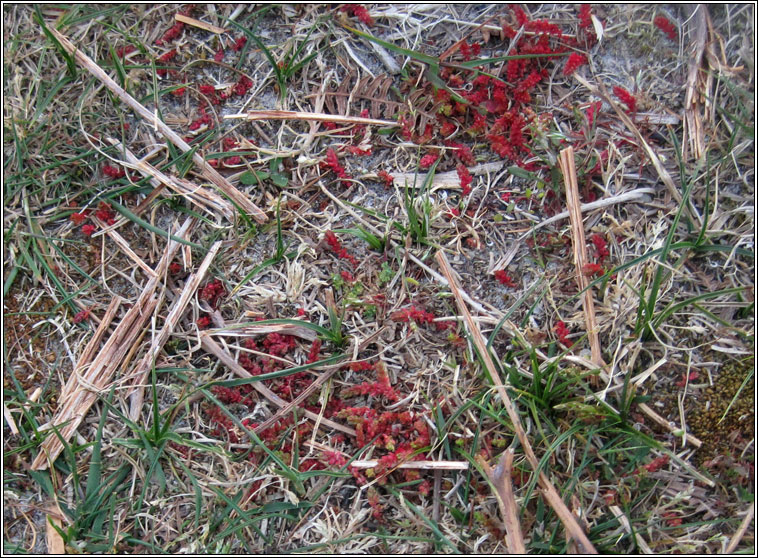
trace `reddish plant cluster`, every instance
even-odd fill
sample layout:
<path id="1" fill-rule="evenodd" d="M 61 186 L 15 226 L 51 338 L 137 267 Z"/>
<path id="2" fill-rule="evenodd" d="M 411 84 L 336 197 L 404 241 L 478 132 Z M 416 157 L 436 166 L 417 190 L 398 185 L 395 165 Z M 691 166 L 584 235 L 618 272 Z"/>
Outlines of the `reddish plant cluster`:
<path id="1" fill-rule="evenodd" d="M 236 42 L 232 45 L 232 49 L 236 52 L 240 51 L 246 45 L 247 41 L 247 37 L 243 36 L 241 36 L 234 41 Z"/>
<path id="2" fill-rule="evenodd" d="M 627 106 L 628 112 L 632 113 L 636 112 L 636 98 L 628 91 L 622 87 L 618 86 L 614 86 L 613 91 L 614 95 Z"/>
<path id="3" fill-rule="evenodd" d="M 275 357 L 282 357 L 293 352 L 297 345 L 294 337 L 273 332 L 257 341 L 251 337 L 245 340 L 244 345 L 247 350 L 255 353 L 242 352 L 238 360 L 239 364 L 254 376 L 281 370 L 286 365 Z M 289 400 L 301 394 L 313 381 L 305 371 L 268 381 L 269 388 L 281 397 Z M 258 400 L 253 395 L 253 389 L 249 384 L 231 387 L 215 386 L 211 389 L 220 402 L 226 405 L 233 404 L 246 406 L 249 411 L 253 411 Z M 215 426 L 213 435 L 221 435 L 226 432 L 229 440 L 233 442 L 238 439 L 238 431 L 222 410 L 213 404 L 207 411 L 207 415 Z M 293 424 L 292 416 L 284 418 L 258 433 L 262 440 L 273 450 L 280 443 L 282 434 Z M 327 406 L 325 414 L 329 419 L 345 406 L 340 399 L 334 396 Z M 302 470 L 323 469 L 324 465 L 316 460 L 301 463 Z M 305 402 L 305 408 L 315 412 L 320 412 L 317 393 L 314 398 Z M 297 426 L 297 435 L 304 435 L 313 427 L 310 423 Z M 241 422 L 245 428 L 256 429 L 259 424 L 247 419 Z M 284 452 L 292 452 L 292 442 L 287 442 L 279 448 Z M 312 346 L 310 357 L 316 357 L 318 350 L 314 351 Z"/>
<path id="4" fill-rule="evenodd" d="M 230 91 L 220 91 L 214 85 L 208 84 L 199 84 L 198 90 L 202 96 L 198 105 L 198 112 L 200 116 L 191 122 L 189 126 L 189 131 L 196 131 L 205 126 L 213 128 L 214 124 L 210 114 L 208 112 L 208 103 L 215 105 L 220 105 L 233 95 L 244 96 L 252 88 L 253 84 L 252 80 L 245 75 L 241 75 Z M 237 164 L 232 163 L 227 160 L 228 164 Z"/>
<path id="5" fill-rule="evenodd" d="M 321 349 L 322 343 L 320 339 L 315 339 L 312 343 L 311 348 L 310 348 L 306 362 L 309 364 L 317 361 L 319 357 L 319 353 Z"/>
<path id="6" fill-rule="evenodd" d="M 517 288 L 517 285 L 510 276 L 505 270 L 498 270 L 493 273 L 495 277 L 502 285 L 512 288 Z"/>
<path id="7" fill-rule="evenodd" d="M 136 51 L 136 47 L 130 44 L 130 45 L 121 46 L 116 49 L 116 56 L 119 58 L 124 58 L 131 53 Z"/>
<path id="8" fill-rule="evenodd" d="M 581 4 L 578 14 L 579 24 L 579 29 L 587 29 L 592 27 L 591 12 L 591 4 Z"/>
<path id="9" fill-rule="evenodd" d="M 560 342 L 569 349 L 574 343 L 568 338 L 570 332 L 563 321 L 557 321 L 554 328 Z"/>
<path id="10" fill-rule="evenodd" d="M 666 523 L 671 527 L 676 527 L 681 526 L 683 520 L 676 512 L 670 511 L 662 513 L 662 517 L 666 520 Z"/>
<path id="11" fill-rule="evenodd" d="M 590 240 L 595 247 L 596 257 L 599 261 L 601 265 L 605 259 L 611 254 L 608 249 L 606 240 L 598 233 L 594 233 L 590 236 Z"/>
<path id="12" fill-rule="evenodd" d="M 390 383 L 386 368 L 381 362 L 371 366 L 377 373 L 377 382 L 364 382 L 358 385 L 343 390 L 342 394 L 346 397 L 351 397 L 361 395 L 368 395 L 376 397 L 384 397 L 388 400 L 393 402 L 398 400 L 399 396 Z"/>
<path id="13" fill-rule="evenodd" d="M 409 411 L 397 412 L 387 411 L 382 413 L 370 407 L 344 407 L 336 416 L 347 420 L 356 429 L 356 445 L 360 448 L 364 447 L 374 440 L 373 445 L 377 448 L 387 450 L 393 457 L 385 457 L 380 463 L 375 472 L 380 473 L 385 473 L 400 462 L 411 458 L 411 454 L 415 451 L 429 446 L 431 441 L 429 430 L 425 421 L 415 413 Z"/>
<path id="14" fill-rule="evenodd" d="M 385 170 L 381 170 L 377 173 L 379 178 L 383 180 L 384 183 L 386 188 L 390 188 L 392 185 L 394 181 L 394 177 L 386 171 Z"/>
<path id="15" fill-rule="evenodd" d="M 171 61 L 177 54 L 177 49 L 171 49 L 156 59 L 156 64 L 164 65 Z M 169 70 L 166 68 L 156 68 L 156 74 L 162 77 L 166 76 Z"/>
<path id="16" fill-rule="evenodd" d="M 327 231 L 324 238 L 331 249 L 340 259 L 344 259 L 350 262 L 354 266 L 358 266 L 358 261 L 353 255 L 349 254 L 345 248 L 343 248 L 339 240 L 336 236 L 332 231 Z"/>
<path id="17" fill-rule="evenodd" d="M 473 57 L 478 56 L 481 52 L 481 44 L 477 43 L 469 44 L 465 38 L 460 42 L 460 50 L 461 54 L 465 61 L 469 61 Z"/>
<path id="18" fill-rule="evenodd" d="M 429 153 L 422 157 L 419 164 L 420 168 L 427 169 L 433 165 L 439 158 L 439 154 L 435 153 Z"/>
<path id="19" fill-rule="evenodd" d="M 328 148 L 326 155 L 326 159 L 324 166 L 335 173 L 342 180 L 342 184 L 345 188 L 350 186 L 350 177 L 345 168 L 339 161 L 338 155 L 333 148 Z"/>
<path id="20" fill-rule="evenodd" d="M 88 309 L 84 309 L 79 312 L 75 315 L 73 319 L 73 323 L 79 323 L 83 321 L 88 319 L 90 314 L 90 310 Z"/>
<path id="21" fill-rule="evenodd" d="M 378 521 L 383 521 L 384 506 L 380 502 L 380 496 L 377 490 L 373 486 L 367 490 L 366 498 L 367 496 L 367 501 L 372 511 L 371 514 L 374 519 Z"/>
<path id="22" fill-rule="evenodd" d="M 669 461 L 669 456 L 664 455 L 654 459 L 649 463 L 640 468 L 636 469 L 632 474 L 641 474 L 643 470 L 649 472 L 647 473 L 652 473 L 656 472 L 666 465 Z"/>
<path id="23" fill-rule="evenodd" d="M 295 337 L 288 335 L 284 335 L 274 332 L 269 334 L 264 338 L 263 345 L 267 353 L 274 356 L 283 356 L 295 349 L 296 345 Z"/>
<path id="24" fill-rule="evenodd" d="M 463 196 L 468 195 L 471 191 L 471 185 L 473 181 L 473 178 L 468 169 L 463 163 L 459 163 L 456 167 L 456 170 L 459 178 Z"/>
<path id="25" fill-rule="evenodd" d="M 390 317 L 393 321 L 404 322 L 408 322 L 412 321 L 419 325 L 426 324 L 434 324 L 438 331 L 442 331 L 456 327 L 455 326 L 454 322 L 447 321 L 435 322 L 435 316 L 434 314 L 412 304 L 410 307 L 392 313 Z"/>
<path id="26" fill-rule="evenodd" d="M 98 209 L 95 213 L 95 217 L 104 222 L 109 226 L 114 224 L 116 215 L 115 213 L 109 204 L 101 201 L 98 205 Z"/>
<path id="27" fill-rule="evenodd" d="M 100 201 L 94 215 L 100 220 L 104 222 L 109 226 L 115 224 L 115 219 L 116 215 L 109 204 L 106 202 Z M 75 212 L 70 215 L 70 219 L 76 227 L 81 224 L 88 219 L 91 214 L 91 210 L 88 209 L 81 212 Z M 84 224 L 81 229 L 82 233 L 90 237 L 98 228 L 93 224 Z"/>
<path id="28" fill-rule="evenodd" d="M 211 308 L 216 309 L 219 299 L 226 294 L 225 288 L 220 280 L 216 279 L 206 284 L 202 289 L 199 296 L 200 299 L 207 301 Z"/>
<path id="29" fill-rule="evenodd" d="M 509 59 L 501 79 L 479 72 L 487 68 L 456 69 L 443 66 L 439 75 L 447 87 L 430 87 L 429 94 L 435 104 L 436 121 L 425 125 L 423 131 L 416 129 L 414 120 L 407 112 L 397 115 L 402 139 L 421 145 L 431 143 L 436 132 L 446 139 L 461 131 L 474 138 L 484 136 L 490 149 L 501 157 L 528 170 L 535 170 L 537 162 L 527 160 L 533 155 L 527 141 L 538 127 L 535 113 L 527 106 L 532 100 L 533 91 L 548 75 L 548 65 L 572 49 L 586 47 L 594 35 L 589 5 L 580 9 L 580 27 L 586 30 L 584 43 L 564 34 L 559 26 L 545 19 L 533 20 L 519 5 L 508 5 L 517 24 L 516 29 L 506 23 L 503 27 L 503 40 L 515 39 L 521 26 L 527 32 L 520 35 L 508 54 L 524 57 Z M 588 62 L 586 55 L 573 51 L 563 66 L 564 75 L 569 75 Z M 455 154 L 465 166 L 470 167 L 476 161 L 470 149 L 461 143 L 450 143 L 457 147 Z M 460 55 L 465 59 L 478 57 L 482 46 L 462 40 L 459 44 Z M 428 168 L 440 155 L 431 151 L 422 157 L 421 168 Z M 468 180 L 460 169 L 464 185 Z M 468 187 L 463 186 L 464 195 L 468 193 Z"/>
<path id="30" fill-rule="evenodd" d="M 88 217 L 90 210 L 85 210 L 81 213 L 75 212 L 70 215 L 70 219 L 76 227 L 84 222 Z"/>
<path id="31" fill-rule="evenodd" d="M 358 18 L 363 23 L 370 27 L 374 25 L 374 21 L 370 14 L 365 6 L 358 4 L 343 4 L 339 9 L 343 12 L 350 16 L 354 16 Z"/>
<path id="32" fill-rule="evenodd" d="M 591 277 L 595 277 L 603 275 L 605 271 L 602 265 L 597 263 L 588 263 L 584 265 L 583 272 L 585 276 Z"/>
<path id="33" fill-rule="evenodd" d="M 699 376 L 698 372 L 694 370 L 688 373 L 683 373 L 682 378 L 675 383 L 679 387 L 684 387 L 690 382 L 696 380 Z"/>
<path id="34" fill-rule="evenodd" d="M 593 45 L 597 42 L 597 38 L 592 19 L 591 4 L 582 4 L 578 12 L 577 16 L 579 20 L 579 32 L 578 37 L 583 38 L 585 48 Z"/>
<path id="35" fill-rule="evenodd" d="M 233 422 L 224 412 L 221 408 L 216 405 L 212 405 L 205 409 L 205 413 L 210 422 L 215 425 L 214 429 L 211 431 L 211 435 L 216 436 L 221 436 L 225 434 L 231 443 L 238 443 L 239 439 L 236 428 Z"/>
<path id="36" fill-rule="evenodd" d="M 155 41 L 156 45 L 162 46 L 166 43 L 174 40 L 180 36 L 185 24 L 177 20 L 174 25 L 160 38 Z M 191 4 L 184 7 L 179 13 L 190 18 L 195 7 L 195 6 Z"/>
<path id="37" fill-rule="evenodd" d="M 671 23 L 669 19 L 662 15 L 660 15 L 655 17 L 653 22 L 655 26 L 659 28 L 670 40 L 675 42 L 678 38 L 678 34 L 675 26 Z"/>
<path id="38" fill-rule="evenodd" d="M 102 169 L 103 174 L 113 179 L 121 178 L 125 176 L 125 172 L 122 168 L 114 166 L 108 165 L 104 165 Z"/>
<path id="39" fill-rule="evenodd" d="M 347 463 L 347 459 L 339 452 L 335 451 L 323 451 L 323 456 L 326 461 L 328 465 L 336 467 L 343 467 Z"/>
<path id="40" fill-rule="evenodd" d="M 589 63 L 585 55 L 577 53 L 572 53 L 568 58 L 564 67 L 563 72 L 563 76 L 568 76 L 572 74 L 580 67 Z"/>

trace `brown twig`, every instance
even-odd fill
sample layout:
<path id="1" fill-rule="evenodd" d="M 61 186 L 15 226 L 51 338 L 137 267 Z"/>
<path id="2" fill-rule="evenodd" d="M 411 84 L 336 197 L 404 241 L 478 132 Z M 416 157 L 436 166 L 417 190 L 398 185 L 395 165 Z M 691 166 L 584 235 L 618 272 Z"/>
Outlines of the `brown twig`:
<path id="1" fill-rule="evenodd" d="M 8 408 L 4 402 L 3 405 L 3 411 L 4 417 L 7 423 L 12 435 L 18 435 L 19 431 L 16 424 L 11 412 Z"/>
<path id="2" fill-rule="evenodd" d="M 62 529 L 63 524 L 61 519 L 63 515 L 57 502 L 51 501 L 47 507 L 46 537 L 47 553 L 53 555 L 57 554 L 60 555 L 65 554 L 65 543 L 63 538 L 56 528 Z"/>
<path id="3" fill-rule="evenodd" d="M 645 403 L 638 403 L 637 406 L 640 410 L 642 412 L 659 425 L 666 429 L 674 435 L 678 435 L 676 431 L 681 430 L 657 413 Z M 697 448 L 702 447 L 702 441 L 693 435 L 685 432 L 686 440 Z"/>
<path id="4" fill-rule="evenodd" d="M 70 40 L 54 28 L 48 28 L 69 54 L 73 55 L 78 63 L 97 78 L 120 99 L 146 120 L 152 124 L 168 139 L 183 151 L 188 152 L 193 149 L 180 136 L 124 90 L 89 57 L 73 45 Z M 247 213 L 260 223 L 265 223 L 268 219 L 263 211 L 259 208 L 244 194 L 238 190 L 206 162 L 200 154 L 196 152 L 193 155 L 193 161 L 201 168 L 201 174 L 217 186 L 222 192 Z"/>
<path id="5" fill-rule="evenodd" d="M 394 468 L 401 469 L 446 470 L 467 470 L 469 466 L 468 462 L 462 461 L 445 461 L 419 460 L 417 461 L 408 461 L 397 464 Z M 379 460 L 355 460 L 350 465 L 356 468 L 361 469 L 376 468 L 379 464 Z"/>
<path id="6" fill-rule="evenodd" d="M 175 16 L 175 20 L 186 24 L 192 26 L 217 34 L 222 34 L 227 32 L 226 28 L 222 28 L 185 15 L 177 13 Z"/>
<path id="7" fill-rule="evenodd" d="M 506 546 L 510 554 L 525 554 L 525 547 L 517 511 L 518 509 L 514 496 L 511 477 L 514 454 L 513 448 L 508 448 L 501 456 L 498 466 L 493 470 L 482 456 L 477 456 L 477 462 L 482 467 L 494 488 L 496 497 L 506 529 Z"/>
<path id="8" fill-rule="evenodd" d="M 566 195 L 573 240 L 573 250 L 577 284 L 582 296 L 586 325 L 591 349 L 592 361 L 598 366 L 603 366 L 602 354 L 597 329 L 592 291 L 588 286 L 587 278 L 584 272 L 587 260 L 584 230 L 576 173 L 573 147 L 569 146 L 560 152 L 559 163 L 564 179 Z"/>
<path id="9" fill-rule="evenodd" d="M 751 505 L 738 529 L 732 537 L 725 551 L 725 554 L 730 554 L 734 552 L 753 520 L 755 512 L 755 505 Z"/>
<path id="10" fill-rule="evenodd" d="M 478 326 L 471 316 L 461 294 L 460 288 L 446 257 L 442 251 L 437 251 L 436 256 L 439 265 L 448 283 L 460 312 L 463 316 L 476 347 L 486 368 L 490 375 L 497 391 L 502 400 L 510 419 L 517 437 L 533 470 L 538 473 L 538 480 L 543 496 L 555 512 L 573 539 L 579 543 L 583 552 L 597 554 L 596 550 L 544 472 L 539 470 L 539 463 L 523 428 L 520 418 L 503 385 L 490 354 L 483 336 Z"/>

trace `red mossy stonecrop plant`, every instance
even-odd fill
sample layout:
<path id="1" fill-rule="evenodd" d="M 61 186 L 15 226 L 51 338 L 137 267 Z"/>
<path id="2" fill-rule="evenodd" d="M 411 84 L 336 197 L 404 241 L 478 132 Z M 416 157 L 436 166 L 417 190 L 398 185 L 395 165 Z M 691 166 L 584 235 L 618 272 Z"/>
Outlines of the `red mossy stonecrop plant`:
<path id="1" fill-rule="evenodd" d="M 662 15 L 659 15 L 654 18 L 653 22 L 655 26 L 659 29 L 672 41 L 676 42 L 678 39 L 678 33 L 676 28 L 671 22 L 668 18 Z"/>
<path id="2" fill-rule="evenodd" d="M 182 21 L 176 21 L 169 30 L 164 33 L 160 38 L 155 41 L 155 45 L 161 46 L 178 38 L 181 34 L 185 25 Z M 178 13 L 187 17 L 191 17 L 195 7 L 193 4 L 188 4 Z"/>
<path id="3" fill-rule="evenodd" d="M 407 112 L 398 114 L 399 133 L 404 140 L 420 145 L 429 145 L 428 151 L 421 158 L 421 168 L 428 168 L 438 159 L 457 157 L 466 170 L 457 167 L 464 197 L 470 193 L 469 170 L 476 160 L 471 148 L 459 141 L 452 142 L 451 137 L 471 139 L 476 143 L 486 145 L 490 150 L 513 164 L 529 170 L 536 170 L 540 163 L 533 153 L 530 144 L 532 137 L 539 132 L 539 126 L 534 126 L 539 117 L 529 105 L 538 87 L 550 74 L 552 64 L 561 64 L 564 76 L 569 76 L 590 62 L 582 51 L 595 40 L 594 27 L 599 20 L 592 18 L 590 6 L 582 6 L 579 12 L 579 25 L 583 39 L 579 40 L 575 32 L 565 34 L 558 22 L 545 19 L 533 19 L 520 5 L 509 4 L 510 21 L 506 19 L 502 26 L 501 41 L 511 47 L 509 54 L 521 57 L 508 60 L 499 78 L 480 73 L 486 67 L 465 69 L 446 66 L 441 68 L 438 77 L 446 83 L 446 88 L 433 86 L 427 81 L 428 97 L 434 104 L 435 121 L 416 127 L 416 117 Z M 482 55 L 486 45 L 461 40 L 458 44 L 458 52 L 452 55 L 467 60 L 473 60 Z M 456 145 L 456 151 L 444 150 L 438 152 L 439 136 L 443 137 L 445 147 Z"/>
<path id="4" fill-rule="evenodd" d="M 209 306 L 214 309 L 216 309 L 219 301 L 222 297 L 226 295 L 226 291 L 221 281 L 216 278 L 205 285 L 200 291 L 199 298 L 208 302 Z"/>
<path id="5" fill-rule="evenodd" d="M 459 178 L 463 197 L 467 196 L 471 191 L 471 185 L 473 181 L 473 178 L 468 169 L 463 163 L 460 163 L 456 166 L 456 170 Z"/>
<path id="6" fill-rule="evenodd" d="M 342 185 L 345 187 L 351 186 L 350 177 L 345 168 L 339 161 L 338 155 L 334 149 L 330 147 L 327 149 L 326 158 L 324 165 L 325 167 L 335 173 L 341 180 Z"/>
<path id="7" fill-rule="evenodd" d="M 590 240 L 594 246 L 596 254 L 596 257 L 602 265 L 604 261 L 610 254 L 606 240 L 598 233 L 594 233 L 590 236 Z"/>
<path id="8" fill-rule="evenodd" d="M 614 95 L 623 103 L 627 106 L 628 112 L 632 113 L 636 112 L 636 107 L 637 101 L 634 95 L 622 87 L 618 86 L 614 86 L 613 91 Z"/>
<path id="9" fill-rule="evenodd" d="M 399 396 L 390 383 L 389 377 L 385 366 L 380 362 L 370 368 L 376 369 L 377 377 L 377 381 L 373 382 L 364 382 L 358 385 L 344 389 L 342 393 L 344 397 L 352 397 L 358 395 L 368 395 L 376 397 L 384 397 L 386 400 L 394 402 L 398 400 Z"/>
<path id="10" fill-rule="evenodd" d="M 503 285 L 512 288 L 517 288 L 517 284 L 513 280 L 509 274 L 504 270 L 496 270 L 494 273 L 495 278 Z"/>
<path id="11" fill-rule="evenodd" d="M 346 13 L 347 15 L 356 17 L 365 24 L 370 27 L 374 25 L 374 21 L 366 7 L 359 4 L 344 4 L 339 7 L 340 11 Z"/>
<path id="12" fill-rule="evenodd" d="M 568 348 L 572 347 L 573 343 L 574 342 L 567 338 L 570 333 L 566 325 L 563 321 L 557 321 L 554 328 L 559 340 L 562 344 Z"/>
<path id="13" fill-rule="evenodd" d="M 572 53 L 568 58 L 562 72 L 564 76 L 568 76 L 572 74 L 580 67 L 584 65 L 588 64 L 588 60 L 585 55 L 577 53 Z"/>
<path id="14" fill-rule="evenodd" d="M 356 267 L 358 264 L 358 260 L 344 248 L 342 247 L 341 243 L 335 234 L 331 231 L 326 231 L 324 238 L 331 249 L 340 259 L 348 260 L 352 266 Z"/>
<path id="15" fill-rule="evenodd" d="M 427 311 L 422 308 L 412 304 L 410 307 L 393 312 L 390 317 L 391 320 L 399 322 L 413 322 L 419 325 L 426 324 L 433 324 L 438 331 L 442 331 L 454 328 L 456 323 L 449 321 L 435 321 L 436 316 L 432 313 Z"/>

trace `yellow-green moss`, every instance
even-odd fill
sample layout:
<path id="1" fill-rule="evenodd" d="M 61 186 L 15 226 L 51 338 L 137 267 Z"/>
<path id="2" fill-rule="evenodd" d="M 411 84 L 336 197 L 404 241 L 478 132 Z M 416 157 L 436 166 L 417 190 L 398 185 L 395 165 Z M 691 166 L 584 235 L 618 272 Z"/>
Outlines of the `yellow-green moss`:
<path id="1" fill-rule="evenodd" d="M 688 418 L 688 423 L 694 435 L 702 440 L 703 446 L 697 451 L 696 460 L 700 463 L 717 455 L 741 450 L 745 443 L 754 438 L 754 377 L 749 380 L 740 392 L 740 388 L 754 365 L 753 358 L 739 362 L 725 363 L 721 368 L 713 386 L 706 388 L 698 397 L 697 405 Z"/>

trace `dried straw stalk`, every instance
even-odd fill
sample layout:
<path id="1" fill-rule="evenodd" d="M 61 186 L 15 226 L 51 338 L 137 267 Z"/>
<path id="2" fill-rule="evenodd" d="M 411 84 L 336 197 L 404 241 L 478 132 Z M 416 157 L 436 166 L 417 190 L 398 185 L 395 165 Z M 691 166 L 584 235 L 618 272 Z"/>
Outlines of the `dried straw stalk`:
<path id="1" fill-rule="evenodd" d="M 19 431 L 16 424 L 11 412 L 8 408 L 4 402 L 3 404 L 3 411 L 4 417 L 12 435 L 18 435 Z"/>
<path id="2" fill-rule="evenodd" d="M 124 90 L 89 57 L 73 45 L 70 40 L 54 28 L 49 28 L 50 32 L 54 35 L 68 53 L 73 55 L 78 63 L 97 78 L 120 99 L 146 120 L 151 123 L 169 140 L 186 153 L 192 149 L 180 136 Z M 255 205 L 248 197 L 237 189 L 205 161 L 201 155 L 195 152 L 192 160 L 201 168 L 201 174 L 213 183 L 231 200 L 260 223 L 265 223 L 268 219 L 262 210 Z"/>
<path id="3" fill-rule="evenodd" d="M 491 483 L 496 489 L 495 493 L 506 530 L 506 546 L 510 554 L 526 554 L 525 546 L 517 511 L 518 509 L 513 490 L 511 477 L 514 454 L 513 448 L 509 448 L 501 454 L 498 466 L 493 470 L 482 456 L 477 456 L 477 461 L 485 472 Z"/>
<path id="4" fill-rule="evenodd" d="M 646 415 L 659 425 L 667 430 L 671 433 L 678 436 L 678 431 L 682 430 L 667 420 L 644 403 L 638 403 L 637 406 L 640 410 L 640 411 Z M 702 441 L 693 435 L 685 432 L 686 441 L 699 449 L 702 445 Z"/>
<path id="5" fill-rule="evenodd" d="M 597 554 L 596 550 L 550 481 L 545 473 L 539 470 L 539 464 L 516 410 L 507 393 L 491 357 L 482 333 L 466 307 L 460 287 L 446 257 L 442 251 L 438 251 L 435 255 L 441 270 L 446 278 L 460 312 L 463 316 L 476 347 L 492 379 L 496 389 L 502 400 L 511 421 L 517 437 L 522 446 L 527 459 L 535 472 L 539 471 L 538 480 L 543 496 L 556 513 L 571 537 L 581 546 L 580 550 L 587 553 Z"/>
<path id="6" fill-rule="evenodd" d="M 602 354 L 597 329 L 592 293 L 592 289 L 588 287 L 588 281 L 584 271 L 587 261 L 585 238 L 574 159 L 574 148 L 570 146 L 560 152 L 559 159 L 559 164 L 564 177 L 567 201 L 573 240 L 573 250 L 577 285 L 582 295 L 586 326 L 590 343 L 592 360 L 597 366 L 603 366 Z"/>
<path id="7" fill-rule="evenodd" d="M 429 191 L 434 191 L 438 189 L 460 189 L 460 178 L 456 170 L 445 172 L 435 173 L 429 186 Z M 393 183 L 397 188 L 414 187 L 421 188 L 426 182 L 428 177 L 428 173 L 398 173 L 393 175 Z M 485 163 L 474 166 L 468 169 L 471 175 L 475 176 L 498 172 L 503 168 L 504 164 L 500 162 Z"/>
<path id="8" fill-rule="evenodd" d="M 300 326 L 293 324 L 262 324 L 250 323 L 246 324 L 233 325 L 207 331 L 208 334 L 223 336 L 246 337 L 276 332 L 281 334 L 294 336 L 309 341 L 315 340 L 317 336 L 316 332 L 304 326 Z"/>
<path id="9" fill-rule="evenodd" d="M 62 555 L 66 553 L 65 543 L 63 538 L 56 528 L 63 530 L 62 518 L 64 517 L 57 502 L 51 501 L 46 507 L 47 514 L 46 515 L 47 520 L 46 525 L 46 536 L 47 554 L 58 555 Z"/>
<path id="10" fill-rule="evenodd" d="M 195 27 L 217 34 L 222 34 L 227 32 L 226 28 L 219 27 L 185 15 L 177 13 L 175 16 L 175 20 L 186 24 Z"/>
<path id="11" fill-rule="evenodd" d="M 728 545 L 725 551 L 725 554 L 733 554 L 739 543 L 744 536 L 751 523 L 753 520 L 755 512 L 755 505 L 751 505 L 747 511 L 745 516 L 738 529 L 733 536 Z"/>
<path id="12" fill-rule="evenodd" d="M 100 392 L 107 389 L 117 368 L 128 351 L 144 329 L 158 303 L 154 295 L 157 288 L 161 283 L 160 279 L 165 273 L 179 246 L 179 242 L 170 239 L 152 277 L 148 281 L 133 307 L 127 312 L 97 355 L 91 359 L 99 343 L 89 342 L 76 368 L 61 393 L 59 410 L 49 425 L 55 425 L 63 441 L 68 441 L 74 433 L 98 397 Z M 32 470 L 44 469 L 53 463 L 63 449 L 63 444 L 59 436 L 52 434 L 47 437 L 41 445 L 41 449 L 31 466 Z M 111 320 L 103 319 L 93 339 L 101 339 Z M 185 238 L 192 226 L 192 220 L 187 220 L 177 234 Z M 109 309 L 115 314 L 114 302 Z M 90 358 L 92 362 L 87 367 Z"/>
<path id="13" fill-rule="evenodd" d="M 400 463 L 393 467 L 395 469 L 411 469 L 434 470 L 467 470 L 469 466 L 468 462 L 464 461 L 425 460 L 420 460 L 416 461 L 408 461 Z M 354 460 L 349 466 L 359 469 L 365 469 L 374 468 L 379 465 L 379 460 Z"/>
<path id="14" fill-rule="evenodd" d="M 376 119 L 360 117 L 333 115 L 325 113 L 305 112 L 282 110 L 254 110 L 246 113 L 242 113 L 224 116 L 225 119 L 242 119 L 250 121 L 269 120 L 296 120 L 326 122 L 334 122 L 342 124 L 358 124 L 397 127 L 398 123 L 394 121 Z"/>
<path id="15" fill-rule="evenodd" d="M 148 374 L 157 356 L 169 338 L 202 280 L 211 264 L 221 247 L 221 241 L 217 241 L 210 249 L 196 272 L 192 273 L 186 282 L 181 294 L 175 301 L 160 332 L 153 341 L 149 349 L 130 375 L 133 379 L 132 384 L 133 388 L 130 394 L 130 408 L 129 412 L 131 420 L 136 421 L 139 416 L 144 399 L 145 383 Z"/>

